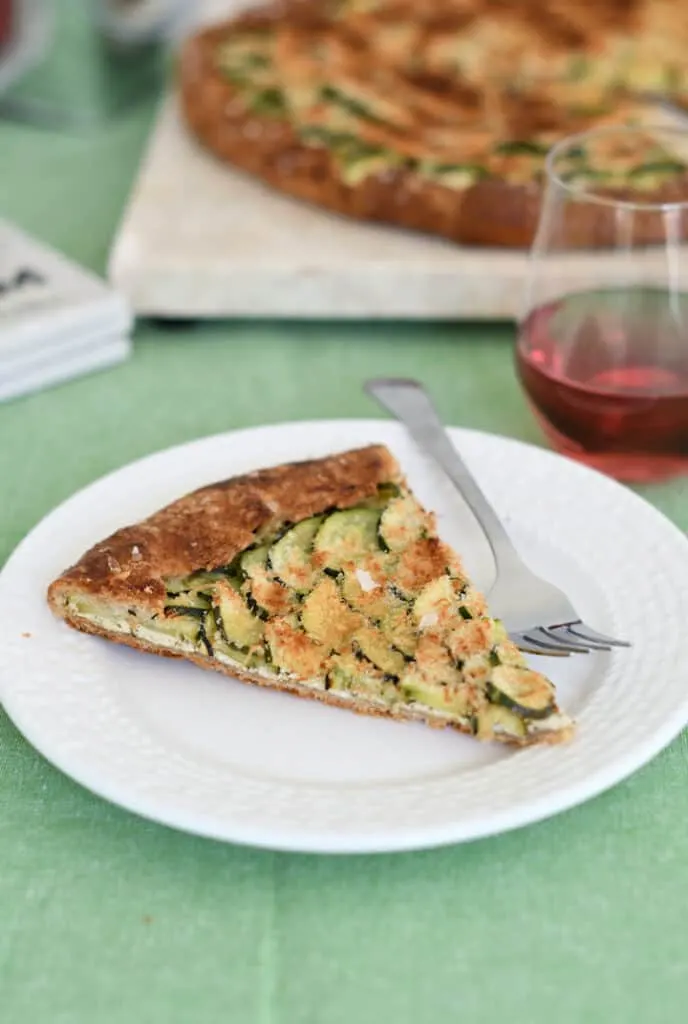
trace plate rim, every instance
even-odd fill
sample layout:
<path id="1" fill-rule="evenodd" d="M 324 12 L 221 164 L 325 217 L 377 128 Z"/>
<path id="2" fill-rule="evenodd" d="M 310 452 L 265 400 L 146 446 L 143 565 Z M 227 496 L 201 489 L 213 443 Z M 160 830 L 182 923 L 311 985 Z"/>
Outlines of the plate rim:
<path id="1" fill-rule="evenodd" d="M 21 709 L 13 705 L 11 686 L 0 689 L 0 699 L 11 722 L 39 755 L 91 793 L 133 814 L 176 830 L 226 842 L 286 852 L 340 854 L 397 852 L 423 849 L 472 841 L 536 823 L 568 810 L 607 791 L 645 765 L 672 742 L 688 723 L 688 695 L 661 724 L 622 757 L 617 756 L 605 767 L 583 776 L 575 785 L 563 791 L 564 799 L 555 800 L 547 793 L 538 800 L 519 803 L 496 815 L 489 811 L 468 829 L 458 819 L 436 827 L 423 826 L 416 835 L 412 828 L 395 831 L 393 835 L 366 830 L 359 835 L 335 836 L 326 831 L 309 830 L 305 837 L 299 830 L 283 829 L 278 836 L 269 825 L 267 830 L 235 823 L 228 829 L 213 828 L 183 811 L 175 816 L 156 812 L 154 794 L 151 800 L 132 798 L 92 770 L 82 771 L 77 759 L 76 767 L 58 751 L 50 750 L 50 743 L 38 746 L 32 737 L 31 723 L 24 720 Z M 138 471 L 162 456 L 247 435 L 301 427 L 341 430 L 355 423 L 359 429 L 386 429 L 391 419 L 347 418 L 282 421 L 220 432 L 162 448 L 121 465 L 86 484 L 59 503 L 36 523 L 15 547 L 0 572 L 0 601 L 7 571 L 31 543 L 35 533 L 61 510 L 125 471 Z M 563 457 L 548 449 L 499 434 L 462 427 L 448 427 L 454 439 L 470 434 L 490 444 L 504 444 L 536 453 L 538 458 L 566 465 L 568 471 L 595 478 L 595 482 L 624 493 L 626 500 L 648 511 L 676 542 L 688 546 L 688 538 L 678 526 L 642 496 L 591 468 Z"/>

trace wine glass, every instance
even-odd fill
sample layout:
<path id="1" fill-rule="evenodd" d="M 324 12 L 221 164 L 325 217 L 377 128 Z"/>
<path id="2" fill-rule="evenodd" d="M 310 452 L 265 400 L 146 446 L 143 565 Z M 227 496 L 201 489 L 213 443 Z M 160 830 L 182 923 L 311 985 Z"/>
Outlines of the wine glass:
<path id="1" fill-rule="evenodd" d="M 552 444 L 559 451 L 624 481 L 653 481 L 688 472 L 688 131 L 664 128 L 613 127 L 597 129 L 564 139 L 549 152 L 546 165 L 546 182 L 538 226 L 531 252 L 525 314 L 519 325 L 516 358 L 518 374 L 535 413 Z"/>

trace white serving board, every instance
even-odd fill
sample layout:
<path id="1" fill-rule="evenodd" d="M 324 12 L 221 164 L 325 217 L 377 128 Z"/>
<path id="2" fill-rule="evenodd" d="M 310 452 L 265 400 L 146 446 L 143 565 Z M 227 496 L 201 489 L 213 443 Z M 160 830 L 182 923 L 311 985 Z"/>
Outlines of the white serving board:
<path id="1" fill-rule="evenodd" d="M 442 318 L 511 316 L 518 312 L 522 296 L 526 259 L 524 254 L 462 249 L 448 242 L 384 226 L 363 224 L 334 215 L 278 193 L 213 158 L 189 136 L 178 115 L 174 96 L 164 102 L 110 258 L 109 275 L 112 283 L 127 294 L 137 314 L 182 317 L 438 317 Z"/>
<path id="2" fill-rule="evenodd" d="M 366 224 L 340 217 L 280 194 L 220 162 L 196 143 L 182 124 L 174 95 L 165 97 L 111 254 L 108 273 L 112 283 L 127 295 L 137 314 L 167 317 L 216 317 L 297 318 L 514 319 L 523 313 L 529 258 L 527 252 L 499 249 L 470 248 L 392 227 Z M 559 258 L 553 290 L 557 295 L 563 282 L 572 291 L 610 280 L 617 272 L 617 261 L 602 253 Z M 204 9 L 202 19 L 220 13 L 216 8 Z M 220 11 L 233 6 L 222 0 Z"/>

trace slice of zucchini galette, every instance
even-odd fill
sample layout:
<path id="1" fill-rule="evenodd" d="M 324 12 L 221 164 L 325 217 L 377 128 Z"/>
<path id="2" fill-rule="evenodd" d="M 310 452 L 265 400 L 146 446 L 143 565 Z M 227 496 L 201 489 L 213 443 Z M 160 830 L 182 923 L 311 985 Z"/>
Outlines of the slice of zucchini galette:
<path id="1" fill-rule="evenodd" d="M 47 597 L 54 612 L 75 628 L 154 653 L 184 658 L 241 680 L 361 712 L 457 728 L 481 738 L 519 743 L 562 742 L 572 735 L 572 722 L 557 709 L 554 687 L 544 676 L 530 668 L 499 622 L 489 616 L 484 598 L 469 581 L 458 556 L 437 535 L 433 515 L 423 509 L 410 491 L 392 454 L 383 446 L 372 446 L 320 459 L 264 469 L 205 487 L 185 496 L 137 524 L 123 528 L 87 552 L 80 561 L 51 584 Z"/>

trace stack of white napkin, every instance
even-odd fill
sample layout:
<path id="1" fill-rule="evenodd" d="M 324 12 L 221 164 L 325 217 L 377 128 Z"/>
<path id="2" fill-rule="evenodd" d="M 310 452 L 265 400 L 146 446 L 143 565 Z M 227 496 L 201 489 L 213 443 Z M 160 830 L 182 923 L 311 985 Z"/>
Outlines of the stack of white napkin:
<path id="1" fill-rule="evenodd" d="M 126 300 L 93 274 L 37 241 L 7 222 L 0 220 L 0 400 L 10 399 L 97 370 L 109 367 L 127 358 L 131 350 L 130 334 L 133 318 Z"/>

